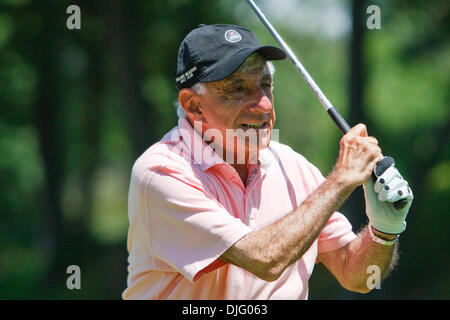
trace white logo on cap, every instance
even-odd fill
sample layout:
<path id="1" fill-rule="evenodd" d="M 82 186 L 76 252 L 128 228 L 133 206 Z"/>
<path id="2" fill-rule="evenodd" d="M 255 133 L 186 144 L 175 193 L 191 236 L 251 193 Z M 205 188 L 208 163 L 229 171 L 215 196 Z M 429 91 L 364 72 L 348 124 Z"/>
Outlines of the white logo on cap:
<path id="1" fill-rule="evenodd" d="M 242 39 L 241 35 L 236 31 L 234 30 L 227 30 L 224 35 L 225 35 L 225 39 L 229 42 L 234 43 L 241 41 Z"/>

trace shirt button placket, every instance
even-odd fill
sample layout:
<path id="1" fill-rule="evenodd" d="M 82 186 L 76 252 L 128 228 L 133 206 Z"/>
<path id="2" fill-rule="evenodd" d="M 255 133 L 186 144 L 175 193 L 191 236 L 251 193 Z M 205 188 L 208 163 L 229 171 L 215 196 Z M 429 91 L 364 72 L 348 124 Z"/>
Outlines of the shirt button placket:
<path id="1" fill-rule="evenodd" d="M 256 210 L 252 210 L 249 206 L 249 198 L 251 198 L 251 194 L 256 187 L 259 182 L 258 176 L 258 172 L 260 172 L 260 168 L 257 166 L 252 169 L 252 170 L 250 174 L 249 183 L 247 189 L 246 187 L 245 196 L 245 205 L 246 215 L 248 218 L 248 225 L 252 227 L 255 223 L 255 216 L 254 211 Z"/>
<path id="2" fill-rule="evenodd" d="M 253 213 L 251 209 L 249 209 L 251 210 L 247 209 L 247 212 L 249 212 L 249 222 L 248 222 L 250 227 L 253 227 L 254 226 L 255 218 Z"/>
<path id="3" fill-rule="evenodd" d="M 246 190 L 244 200 L 245 213 L 247 218 L 247 222 L 250 227 L 252 227 L 254 223 L 255 216 L 254 215 L 253 210 L 251 210 L 251 206 L 249 204 L 249 200 L 251 192 L 252 191 L 248 188 L 246 188 Z M 251 189 L 253 189 L 252 187 Z"/>

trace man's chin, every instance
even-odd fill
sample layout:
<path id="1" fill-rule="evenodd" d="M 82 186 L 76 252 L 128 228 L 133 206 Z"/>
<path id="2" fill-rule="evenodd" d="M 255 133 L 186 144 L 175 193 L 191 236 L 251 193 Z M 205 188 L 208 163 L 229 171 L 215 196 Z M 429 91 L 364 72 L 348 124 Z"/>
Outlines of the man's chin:
<path id="1" fill-rule="evenodd" d="M 249 163 L 250 159 L 258 159 L 260 151 L 267 148 L 269 146 L 271 138 L 271 128 L 264 129 L 259 129 L 235 130 L 227 135 L 226 145 L 234 145 L 233 150 L 230 148 L 225 148 L 227 153 L 226 158 L 226 162 L 231 163 L 240 164 Z M 230 162 L 233 158 L 235 160 Z"/>
<path id="2" fill-rule="evenodd" d="M 234 159 L 234 164 L 256 164 L 259 157 L 260 151 L 266 149 L 270 143 L 270 139 L 266 139 L 268 140 L 257 144 L 247 144 L 246 146 L 242 145 L 236 145 L 234 151 L 229 151 L 229 154 L 227 156 L 227 162 L 229 162 L 228 159 Z"/>

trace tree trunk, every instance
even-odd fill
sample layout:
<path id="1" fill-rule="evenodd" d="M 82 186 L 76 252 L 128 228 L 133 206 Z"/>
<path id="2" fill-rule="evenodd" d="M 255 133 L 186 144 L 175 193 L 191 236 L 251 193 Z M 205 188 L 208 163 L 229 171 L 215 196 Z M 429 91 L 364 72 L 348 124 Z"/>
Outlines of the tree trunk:
<path id="1" fill-rule="evenodd" d="M 65 168 L 66 151 L 61 116 L 64 108 L 60 94 L 62 90 L 59 85 L 60 81 L 57 68 L 58 58 L 56 44 L 59 38 L 59 33 L 62 28 L 57 17 L 58 10 L 51 4 L 44 2 L 37 6 L 39 13 L 43 18 L 42 25 L 41 38 L 39 44 L 32 48 L 32 58 L 38 74 L 37 94 L 33 104 L 34 108 L 33 120 L 38 133 L 40 148 L 44 166 L 45 186 L 42 192 L 42 226 L 37 243 L 40 253 L 49 264 L 49 270 L 42 286 L 48 286 L 54 277 L 54 272 L 59 261 L 58 254 L 63 246 L 66 235 L 62 219 L 62 207 L 61 198 Z"/>
<path id="2" fill-rule="evenodd" d="M 107 40 L 110 47 L 106 49 L 111 51 L 114 66 L 114 71 L 118 80 L 118 85 L 121 90 L 123 109 L 125 113 L 132 142 L 134 154 L 136 157 L 143 153 L 150 145 L 156 141 L 154 125 L 158 120 L 150 105 L 144 100 L 140 91 L 140 75 L 138 71 L 137 54 L 137 45 L 138 41 L 137 36 L 139 28 L 143 27 L 136 18 L 132 16 L 133 10 L 131 2 L 125 5 L 120 1 L 114 0 L 107 3 L 103 8 L 107 29 Z"/>

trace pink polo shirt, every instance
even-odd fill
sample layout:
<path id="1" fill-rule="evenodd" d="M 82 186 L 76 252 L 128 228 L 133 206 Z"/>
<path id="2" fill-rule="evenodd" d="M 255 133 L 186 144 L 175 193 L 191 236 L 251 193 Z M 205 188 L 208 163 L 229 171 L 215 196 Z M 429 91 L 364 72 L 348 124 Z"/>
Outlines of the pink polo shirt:
<path id="1" fill-rule="evenodd" d="M 278 220 L 298 207 L 306 197 L 316 189 L 324 179 L 319 170 L 288 146 L 272 141 L 269 147 L 260 152 L 258 163 L 252 166 L 248 185 L 245 187 L 235 169 L 218 156 L 203 140 L 186 119 L 180 119 L 178 125 L 144 153 L 133 166 L 129 193 L 128 272 L 127 288 L 121 296 L 125 299 L 308 299 L 308 281 L 314 267 L 318 253 L 334 250 L 346 245 L 356 237 L 349 222 L 342 214 L 335 211 L 316 240 L 302 257 L 286 269 L 277 281 L 269 282 L 260 279 L 244 269 L 223 262 L 218 258 L 234 243 L 253 230 L 257 230 Z"/>

